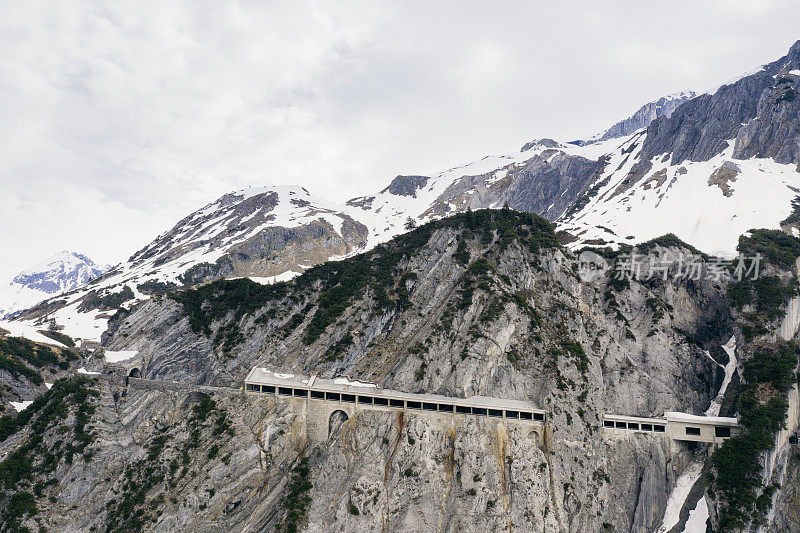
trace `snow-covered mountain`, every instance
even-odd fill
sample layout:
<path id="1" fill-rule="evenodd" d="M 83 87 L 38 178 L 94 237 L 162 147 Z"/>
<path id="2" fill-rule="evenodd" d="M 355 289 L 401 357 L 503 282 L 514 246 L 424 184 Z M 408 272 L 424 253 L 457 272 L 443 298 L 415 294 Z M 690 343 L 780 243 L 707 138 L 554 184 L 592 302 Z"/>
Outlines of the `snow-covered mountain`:
<path id="1" fill-rule="evenodd" d="M 302 270 L 305 265 L 313 265 L 334 256 L 344 256 L 363 246 L 367 239 L 367 228 L 348 214 L 345 209 L 312 195 L 304 187 L 255 187 L 228 194 L 185 218 L 169 231 L 135 254 L 117 270 L 121 278 L 141 284 L 151 282 L 190 284 L 222 276 L 252 276 L 268 278 Z"/>
<path id="2" fill-rule="evenodd" d="M 510 206 L 521 210 L 550 212 L 555 219 L 571 204 L 570 200 L 593 175 L 594 163 L 582 156 L 572 156 L 551 148 L 560 144 L 550 140 L 531 142 L 524 150 L 486 158 L 429 176 L 398 176 L 387 186 L 374 194 L 335 204 L 314 196 L 305 187 L 291 186 L 251 188 L 228 194 L 179 221 L 173 228 L 98 279 L 79 289 L 50 300 L 20 314 L 17 319 L 32 326 L 41 325 L 45 317 L 55 320 L 72 337 L 88 340 L 99 340 L 115 310 L 177 287 L 195 284 L 221 277 L 247 277 L 265 283 L 288 279 L 319 263 L 356 254 L 388 240 L 415 225 L 470 208 Z M 564 147 L 570 151 L 583 150 L 590 153 L 593 148 Z M 561 194 L 565 186 L 571 194 Z"/>
<path id="3" fill-rule="evenodd" d="M 220 277 L 249 277 L 264 283 L 289 278 L 322 261 L 345 257 L 374 247 L 413 226 L 468 209 L 508 207 L 541 215 L 557 223 L 572 247 L 634 243 L 671 233 L 709 253 L 733 255 L 739 235 L 755 227 L 790 229 L 794 200 L 800 193 L 800 97 L 800 40 L 784 57 L 703 95 L 683 92 L 655 101 L 588 142 L 562 142 L 543 138 L 526 143 L 521 150 L 482 159 L 430 175 L 399 175 L 379 191 L 338 204 L 314 196 L 304 187 L 261 187 L 230 193 L 181 220 L 175 227 L 91 284 L 21 315 L 32 323 L 42 319 L 44 309 L 72 336 L 98 340 L 112 311 L 179 285 L 192 285 Z"/>
<path id="4" fill-rule="evenodd" d="M 107 268 L 96 265 L 93 261 L 84 255 L 68 251 L 62 251 L 18 274 L 12 281 L 0 287 L 0 318 L 19 310 L 28 308 L 46 299 L 75 289 L 95 278 L 99 277 Z"/>
<path id="5" fill-rule="evenodd" d="M 37 325 L 45 314 L 64 328 L 64 332 L 73 337 L 86 340 L 99 340 L 115 310 L 178 286 L 191 285 L 220 277 L 250 277 L 264 283 L 290 278 L 313 265 L 338 256 L 342 257 L 364 248 L 369 230 L 336 205 L 311 195 L 305 188 L 284 186 L 250 188 L 226 195 L 186 217 L 126 261 L 114 267 L 104 275 L 78 290 L 63 295 L 22 313 L 20 320 Z"/>
<path id="6" fill-rule="evenodd" d="M 733 255 L 740 235 L 754 228 L 779 228 L 797 233 L 797 216 L 792 216 L 795 200 L 800 194 L 800 85 L 800 44 L 799 40 L 785 56 L 723 86 L 685 102 L 670 115 L 657 118 L 645 129 L 621 140 L 606 141 L 608 148 L 603 169 L 585 190 L 568 213 L 559 220 L 561 228 L 576 238 L 573 245 L 639 242 L 671 232 L 709 254 Z"/>

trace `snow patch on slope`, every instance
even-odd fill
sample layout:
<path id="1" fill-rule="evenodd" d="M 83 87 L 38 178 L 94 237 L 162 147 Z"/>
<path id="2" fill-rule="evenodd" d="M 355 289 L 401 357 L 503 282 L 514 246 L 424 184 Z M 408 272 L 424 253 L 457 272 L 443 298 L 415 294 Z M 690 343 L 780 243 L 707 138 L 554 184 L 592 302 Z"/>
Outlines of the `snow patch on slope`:
<path id="1" fill-rule="evenodd" d="M 677 480 L 675 486 L 668 499 L 662 526 L 658 529 L 659 533 L 665 533 L 671 530 L 680 521 L 680 512 L 693 486 L 702 474 L 703 465 L 701 460 L 696 459 L 690 463 L 681 475 Z"/>
<path id="2" fill-rule="evenodd" d="M 36 327 L 30 324 L 14 321 L 0 320 L 0 329 L 3 329 L 9 332 L 9 336 L 25 338 L 34 342 L 56 346 L 62 348 L 66 348 L 66 346 L 61 343 L 50 338 L 38 332 L 42 327 Z"/>
<path id="3" fill-rule="evenodd" d="M 724 378 L 718 393 L 705 413 L 708 416 L 714 417 L 718 416 L 727 388 L 737 367 L 737 360 L 735 356 L 736 339 L 733 335 L 730 340 L 723 346 L 723 350 L 727 353 L 729 360 L 725 367 L 725 373 Z"/>
<path id="4" fill-rule="evenodd" d="M 119 362 L 131 359 L 139 354 L 138 350 L 121 350 L 117 351 L 105 350 L 104 354 L 106 362 L 113 363 Z"/>
<path id="5" fill-rule="evenodd" d="M 286 281 L 289 281 L 294 278 L 300 275 L 301 273 L 290 270 L 278 275 L 266 277 L 248 276 L 248 279 L 260 284 L 265 285 L 269 285 Z"/>
<path id="6" fill-rule="evenodd" d="M 705 495 L 699 499 L 697 504 L 690 514 L 682 533 L 705 533 L 707 530 L 707 520 L 709 517 L 709 511 Z"/>
<path id="7" fill-rule="evenodd" d="M 612 171 L 603 176 L 611 178 L 580 211 L 561 222 L 561 228 L 580 238 L 570 246 L 577 249 L 590 240 L 603 240 L 615 247 L 622 242 L 642 242 L 671 232 L 704 252 L 724 256 L 734 256 L 740 235 L 753 228 L 778 228 L 791 211 L 791 203 L 800 188 L 800 175 L 793 164 L 780 164 L 771 159 L 732 160 L 733 140 L 728 147 L 720 154 L 704 162 L 687 161 L 674 166 L 656 159 L 647 175 L 627 190 L 620 191 L 636 158 L 631 156 L 626 162 L 622 154 L 616 152 L 607 166 Z M 709 183 L 709 177 L 727 161 L 734 163 L 741 171 L 729 184 L 732 195 L 726 196 L 720 187 Z M 652 178 L 659 172 L 666 173 L 661 183 Z"/>
<path id="8" fill-rule="evenodd" d="M 15 402 L 11 401 L 10 403 L 13 408 L 18 412 L 20 412 L 24 410 L 32 404 L 33 403 L 32 399 L 27 401 Z"/>

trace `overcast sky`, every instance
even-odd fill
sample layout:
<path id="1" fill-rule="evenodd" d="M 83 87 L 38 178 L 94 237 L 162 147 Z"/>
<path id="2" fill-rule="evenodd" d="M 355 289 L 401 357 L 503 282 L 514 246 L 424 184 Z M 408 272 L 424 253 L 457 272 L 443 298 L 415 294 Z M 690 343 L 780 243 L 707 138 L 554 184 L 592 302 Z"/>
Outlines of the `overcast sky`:
<path id="1" fill-rule="evenodd" d="M 613 2 L 335 2 L 204 2 L 21 2 L 0 0 L 0 280 L 61 249 L 76 250 L 104 263 L 122 261 L 187 214 L 227 192 L 250 185 L 301 183 L 317 195 L 336 201 L 378 190 L 399 173 L 429 173 L 495 153 L 517 150 L 527 140 L 544 136 L 567 140 L 590 135 L 629 115 L 644 102 L 684 89 L 703 90 L 783 55 L 799 37 L 800 3 L 759 1 Z"/>

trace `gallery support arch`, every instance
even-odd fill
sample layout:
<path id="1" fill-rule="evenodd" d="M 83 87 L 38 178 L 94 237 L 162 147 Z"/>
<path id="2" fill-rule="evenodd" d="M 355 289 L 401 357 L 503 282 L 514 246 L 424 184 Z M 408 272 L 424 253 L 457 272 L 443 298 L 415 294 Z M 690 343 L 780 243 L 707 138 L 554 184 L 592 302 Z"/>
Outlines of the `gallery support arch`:
<path id="1" fill-rule="evenodd" d="M 343 409 L 337 409 L 333 410 L 328 418 L 328 439 L 345 423 L 351 418 Z"/>

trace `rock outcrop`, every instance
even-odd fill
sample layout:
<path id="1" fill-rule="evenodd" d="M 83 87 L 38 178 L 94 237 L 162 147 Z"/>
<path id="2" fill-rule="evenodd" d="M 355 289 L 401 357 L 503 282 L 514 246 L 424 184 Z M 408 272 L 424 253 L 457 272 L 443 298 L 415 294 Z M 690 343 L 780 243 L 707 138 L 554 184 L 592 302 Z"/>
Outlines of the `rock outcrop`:
<path id="1" fill-rule="evenodd" d="M 783 57 L 763 66 L 759 71 L 719 88 L 712 94 L 706 93 L 687 101 L 670 115 L 658 118 L 649 125 L 638 162 L 630 172 L 637 180 L 648 171 L 654 158 L 668 153 L 671 166 L 687 161 L 707 161 L 724 150 L 734 140 L 734 158 L 766 157 L 775 159 L 778 163 L 800 163 L 798 119 L 797 109 L 800 104 L 796 98 L 800 76 L 789 74 L 800 69 L 800 40 Z"/>
<path id="2" fill-rule="evenodd" d="M 673 448 L 660 436 L 605 439 L 600 428 L 603 411 L 651 416 L 670 409 L 702 413 L 719 386 L 721 369 L 696 342 L 718 343 L 729 333 L 721 285 L 632 282 L 628 289 L 610 287 L 608 277 L 586 284 L 574 275 L 575 259 L 557 245 L 552 229 L 541 219 L 503 210 L 468 214 L 423 227 L 372 253 L 313 269 L 291 283 L 262 288 L 246 280 L 218 282 L 180 302 L 158 296 L 114 320 L 104 344 L 111 349 L 137 349 L 143 378 L 233 387 L 231 395 L 213 395 L 235 430 L 235 436 L 201 441 L 186 465 L 187 473 L 172 486 L 168 479 L 148 490 L 145 501 L 165 493 L 160 515 L 146 513 L 156 529 L 197 531 L 209 526 L 249 530 L 269 529 L 282 519 L 288 479 L 303 456 L 308 458 L 309 499 L 305 518 L 308 530 L 462 531 L 511 530 L 584 531 L 613 527 L 621 531 L 652 531 L 660 522 L 671 486 L 692 452 Z M 450 417 L 363 412 L 343 424 L 323 446 L 304 439 L 300 414 L 282 401 L 242 395 L 235 390 L 254 364 L 281 371 L 372 380 L 395 389 L 463 396 L 478 394 L 530 400 L 550 412 L 549 436 L 534 436 L 488 419 L 469 419 L 454 425 Z M 107 384 L 99 400 L 97 431 L 102 444 L 89 461 L 66 468 L 62 476 L 78 479 L 64 493 L 72 499 L 46 506 L 40 518 L 51 528 L 103 528 L 118 479 L 131 457 L 145 457 L 151 440 L 164 434 L 167 443 L 153 465 L 165 469 L 185 445 L 183 422 L 190 417 L 198 392 L 126 390 Z M 207 459 L 211 445 L 218 445 L 218 457 Z M 76 497 L 87 503 L 70 512 Z"/>
<path id="3" fill-rule="evenodd" d="M 668 117 L 681 105 L 685 102 L 697 96 L 694 91 L 686 91 L 662 97 L 652 102 L 647 103 L 639 109 L 631 116 L 613 125 L 600 136 L 599 140 L 603 141 L 614 138 L 625 137 L 639 130 L 648 126 L 656 119 L 663 116 Z"/>

